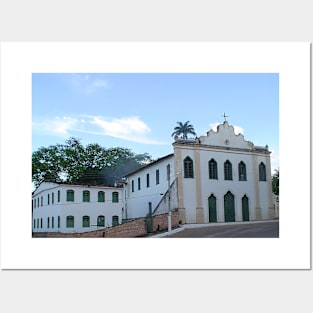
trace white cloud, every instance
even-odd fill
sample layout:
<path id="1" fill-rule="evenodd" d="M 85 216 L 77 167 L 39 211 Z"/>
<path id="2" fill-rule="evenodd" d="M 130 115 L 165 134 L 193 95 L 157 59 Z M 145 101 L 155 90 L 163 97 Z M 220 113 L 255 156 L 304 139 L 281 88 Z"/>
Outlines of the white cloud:
<path id="1" fill-rule="evenodd" d="M 148 139 L 147 135 L 151 130 L 146 124 L 137 117 L 129 117 L 112 119 L 110 120 L 99 117 L 93 117 L 92 124 L 99 126 L 102 130 L 104 135 L 106 135 L 139 143 L 150 144 L 164 144 L 156 140 Z"/>
<path id="2" fill-rule="evenodd" d="M 77 119 L 69 117 L 65 117 L 61 118 L 59 117 L 54 118 L 56 119 L 50 120 L 46 120 L 39 122 L 33 122 L 33 126 L 34 130 L 35 130 L 46 133 L 51 133 L 61 137 L 67 137 L 70 135 L 69 132 L 77 123 Z"/>
<path id="3" fill-rule="evenodd" d="M 244 130 L 242 127 L 234 125 L 230 125 L 234 127 L 234 131 L 236 135 L 240 134 L 238 133 L 243 134 Z M 212 130 L 216 132 L 217 130 L 217 126 L 221 124 L 217 122 L 213 123 L 211 123 L 210 126 Z"/>
<path id="4" fill-rule="evenodd" d="M 81 115 L 76 118 L 72 117 L 57 117 L 51 120 L 46 120 L 38 122 L 33 122 L 33 130 L 41 132 L 56 135 L 62 137 L 66 137 L 73 136 L 77 132 L 89 134 L 109 136 L 134 142 L 145 144 L 168 144 L 155 140 L 151 139 L 147 136 L 151 131 L 147 124 L 146 124 L 138 117 L 129 117 L 110 119 L 98 116 Z"/>

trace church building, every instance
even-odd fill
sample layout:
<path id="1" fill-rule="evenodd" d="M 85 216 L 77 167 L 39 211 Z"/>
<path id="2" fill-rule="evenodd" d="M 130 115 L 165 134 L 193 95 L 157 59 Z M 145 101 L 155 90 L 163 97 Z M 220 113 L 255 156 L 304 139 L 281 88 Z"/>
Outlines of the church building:
<path id="1" fill-rule="evenodd" d="M 176 137 L 173 146 L 173 153 L 163 157 L 134 172 L 129 174 L 125 177 L 124 194 L 125 219 L 145 216 L 150 213 L 154 215 L 178 209 L 179 213 L 179 220 L 181 224 L 190 223 L 209 223 L 266 220 L 275 218 L 272 194 L 270 152 L 267 146 L 256 146 L 250 141 L 246 141 L 242 134 L 235 135 L 234 128 L 226 121 L 217 127 L 217 131 L 209 130 L 205 136 L 201 136 L 194 139 L 183 139 Z"/>

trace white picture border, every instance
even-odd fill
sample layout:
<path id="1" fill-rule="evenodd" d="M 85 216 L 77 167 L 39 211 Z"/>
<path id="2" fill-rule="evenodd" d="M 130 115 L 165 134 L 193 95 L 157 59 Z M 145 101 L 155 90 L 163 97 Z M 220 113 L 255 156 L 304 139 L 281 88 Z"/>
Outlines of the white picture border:
<path id="1" fill-rule="evenodd" d="M 310 269 L 311 264 L 310 241 L 310 130 L 310 43 L 302 42 L 259 42 L 227 43 L 197 42 L 159 43 L 155 42 L 85 43 L 14 42 L 1 44 L 1 269 Z M 234 73 L 244 72 L 255 73 L 279 73 L 280 97 L 279 138 L 280 166 L 280 237 L 261 239 L 224 239 L 220 238 L 194 239 L 136 238 L 132 239 L 70 238 L 32 238 L 31 199 L 31 173 L 32 73 L 50 73 L 97 72 L 101 73 L 134 72 L 177 72 Z M 264 127 L 268 126 L 264 120 Z"/>

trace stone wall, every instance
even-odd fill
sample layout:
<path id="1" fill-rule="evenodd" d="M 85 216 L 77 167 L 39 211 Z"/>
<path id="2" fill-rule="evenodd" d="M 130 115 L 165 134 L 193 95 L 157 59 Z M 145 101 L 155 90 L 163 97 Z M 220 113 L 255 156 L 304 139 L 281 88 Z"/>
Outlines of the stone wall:
<path id="1" fill-rule="evenodd" d="M 142 237 L 146 236 L 151 235 L 156 232 L 167 231 L 168 227 L 168 213 L 163 213 L 165 214 L 154 215 L 152 222 L 152 233 L 147 232 L 146 222 L 146 218 L 142 217 L 133 220 L 113 227 L 103 229 L 90 232 L 78 233 L 62 233 L 58 232 L 54 233 L 50 232 L 40 233 L 33 233 L 33 238 L 64 238 L 62 237 L 71 238 L 127 238 Z M 179 217 L 178 210 L 172 211 L 172 229 L 178 228 L 179 224 Z"/>

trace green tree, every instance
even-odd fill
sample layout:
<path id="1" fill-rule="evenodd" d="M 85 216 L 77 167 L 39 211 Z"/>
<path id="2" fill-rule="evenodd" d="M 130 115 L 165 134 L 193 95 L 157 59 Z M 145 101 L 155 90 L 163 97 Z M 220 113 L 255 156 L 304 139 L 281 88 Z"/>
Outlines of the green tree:
<path id="1" fill-rule="evenodd" d="M 181 138 L 186 139 L 188 138 L 188 134 L 192 134 L 192 135 L 196 136 L 196 134 L 193 125 L 190 124 L 188 120 L 187 122 L 183 123 L 181 122 L 177 122 L 178 126 L 177 125 L 174 129 L 174 131 L 171 136 L 181 136 Z"/>
<path id="2" fill-rule="evenodd" d="M 79 139 L 72 137 L 62 145 L 58 144 L 47 147 L 43 147 L 32 153 L 32 179 L 36 187 L 42 182 L 45 181 L 83 184 L 104 184 L 112 187 L 116 181 L 119 180 L 128 173 L 152 161 L 148 154 L 135 154 L 129 149 L 120 147 L 107 149 L 97 144 L 90 144 L 85 147 L 82 145 Z"/>
<path id="3" fill-rule="evenodd" d="M 275 172 L 272 177 L 272 186 L 273 192 L 275 195 L 279 195 L 279 169 L 276 169 L 274 170 Z"/>

